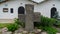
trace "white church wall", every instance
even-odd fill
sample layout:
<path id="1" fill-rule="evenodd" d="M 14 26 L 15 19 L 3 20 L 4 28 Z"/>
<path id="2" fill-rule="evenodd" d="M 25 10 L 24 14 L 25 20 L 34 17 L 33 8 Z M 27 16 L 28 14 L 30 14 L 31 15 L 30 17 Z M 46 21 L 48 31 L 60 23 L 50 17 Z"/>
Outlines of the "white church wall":
<path id="1" fill-rule="evenodd" d="M 49 0 L 51 1 L 47 1 L 37 5 L 35 5 L 35 10 L 33 11 L 37 12 L 35 11 L 40 12 L 41 12 L 42 15 L 46 17 L 49 17 L 50 18 L 51 11 L 50 11 L 52 7 L 56 7 L 58 12 L 59 12 L 59 16 L 60 14 L 60 1 L 58 0 L 53 1 L 55 0 Z M 55 4 L 55 6 L 52 5 Z"/>
<path id="2" fill-rule="evenodd" d="M 25 8 L 25 4 L 35 4 L 31 2 L 26 0 L 12 0 L 10 1 L 9 1 L 5 3 L 0 4 L 0 19 L 11 19 L 18 18 L 18 9 L 21 5 L 22 6 Z M 8 12 L 3 12 L 3 8 L 8 8 Z M 10 12 L 10 9 L 13 8 L 13 13 Z M 7 6 L 6 7 L 6 5 L 7 5 Z"/>
<path id="3" fill-rule="evenodd" d="M 27 0 L 13 0 L 0 4 L 0 19 L 11 19 L 18 18 L 18 9 L 21 5 L 22 6 L 25 8 L 25 4 L 33 4 L 34 6 L 34 12 L 41 12 L 41 15 L 45 16 L 50 18 L 50 15 L 51 11 L 50 11 L 52 7 L 56 7 L 58 12 L 59 12 L 59 16 L 60 14 L 60 1 L 58 0 L 52 1 L 54 0 L 47 1 L 40 4 L 36 4 Z M 8 8 L 8 12 L 4 13 L 6 12 L 3 12 L 3 8 Z M 13 13 L 10 13 L 10 8 L 13 8 L 14 12 L 13 10 Z M 52 5 L 55 4 L 55 6 Z M 6 6 L 6 4 L 7 4 L 7 5 Z"/>

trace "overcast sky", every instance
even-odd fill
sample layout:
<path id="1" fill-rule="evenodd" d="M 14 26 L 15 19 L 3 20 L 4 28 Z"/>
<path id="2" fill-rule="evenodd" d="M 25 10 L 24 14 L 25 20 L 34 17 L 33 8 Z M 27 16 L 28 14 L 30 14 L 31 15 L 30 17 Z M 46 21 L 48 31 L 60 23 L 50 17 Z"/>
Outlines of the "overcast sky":
<path id="1" fill-rule="evenodd" d="M 31 0 L 36 2 L 39 3 L 45 0 L 33 0 Z"/>

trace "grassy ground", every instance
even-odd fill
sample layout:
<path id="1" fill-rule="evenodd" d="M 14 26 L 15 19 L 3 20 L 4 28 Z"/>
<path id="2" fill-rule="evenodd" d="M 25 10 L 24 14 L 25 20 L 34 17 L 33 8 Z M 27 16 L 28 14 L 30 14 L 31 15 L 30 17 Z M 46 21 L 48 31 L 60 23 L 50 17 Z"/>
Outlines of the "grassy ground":
<path id="1" fill-rule="evenodd" d="M 0 23 L 0 28 L 1 28 L 8 27 L 6 26 L 13 24 L 11 23 Z"/>
<path id="2" fill-rule="evenodd" d="M 14 24 L 12 23 L 0 23 L 0 29 L 1 29 L 8 26 L 9 25 Z M 1 31 L 0 34 L 2 34 Z"/>

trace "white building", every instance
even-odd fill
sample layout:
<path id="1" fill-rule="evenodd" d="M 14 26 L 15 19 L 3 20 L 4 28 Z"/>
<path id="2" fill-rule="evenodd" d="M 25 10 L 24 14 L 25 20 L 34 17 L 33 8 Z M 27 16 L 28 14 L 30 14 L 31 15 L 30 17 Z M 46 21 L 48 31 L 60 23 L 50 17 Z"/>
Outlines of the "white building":
<path id="1" fill-rule="evenodd" d="M 40 0 L 42 1 L 36 0 L 38 1 L 34 0 L 30 0 L 32 1 L 26 0 L 7 0 L 9 1 L 6 0 L 6 2 L 4 1 L 0 1 L 0 22 L 6 22 L 8 19 L 8 22 L 11 22 L 14 18 L 18 18 L 18 14 L 19 10 L 18 9 L 22 7 L 25 9 L 25 4 L 30 4 L 34 5 L 34 12 L 40 12 L 41 14 L 42 15 L 50 18 L 52 13 L 52 11 L 58 11 L 60 17 L 60 0 Z M 53 13 L 54 15 L 54 12 Z"/>

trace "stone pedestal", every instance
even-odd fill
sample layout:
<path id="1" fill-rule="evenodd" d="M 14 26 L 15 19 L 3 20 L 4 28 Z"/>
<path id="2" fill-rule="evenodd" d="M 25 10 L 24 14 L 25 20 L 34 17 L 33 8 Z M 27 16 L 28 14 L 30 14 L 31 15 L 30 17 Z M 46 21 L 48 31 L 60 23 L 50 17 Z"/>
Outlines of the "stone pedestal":
<path id="1" fill-rule="evenodd" d="M 33 17 L 34 5 L 28 4 L 26 4 L 25 9 L 26 7 L 26 11 L 25 22 L 25 30 L 30 31 L 32 31 L 34 29 L 33 18 Z"/>

